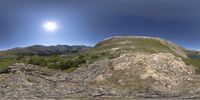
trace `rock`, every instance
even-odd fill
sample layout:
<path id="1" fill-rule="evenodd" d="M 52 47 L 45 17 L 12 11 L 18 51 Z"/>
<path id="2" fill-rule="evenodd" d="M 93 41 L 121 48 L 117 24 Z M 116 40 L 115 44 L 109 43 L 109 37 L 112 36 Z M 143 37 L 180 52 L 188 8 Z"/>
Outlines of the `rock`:
<path id="1" fill-rule="evenodd" d="M 113 93 L 113 95 L 117 95 L 122 94 L 127 95 L 128 92 L 143 94 L 165 96 L 175 96 L 184 94 L 188 94 L 197 90 L 190 88 L 192 87 L 197 87 L 193 84 L 193 77 L 195 74 L 195 70 L 194 68 L 190 66 L 186 66 L 184 62 L 180 59 L 169 53 L 146 54 L 144 53 L 131 53 L 129 54 L 124 54 L 122 55 L 118 58 L 111 60 L 107 61 L 109 60 L 100 61 L 104 63 L 99 64 L 101 63 L 99 62 L 95 64 L 100 66 L 98 67 L 103 67 L 107 70 L 101 73 L 93 79 L 88 81 L 89 86 L 93 86 L 95 87 L 99 86 L 109 88 L 110 93 Z M 107 63 L 112 63 L 111 66 L 107 66 L 110 65 Z M 110 75 L 112 76 L 107 77 L 105 76 Z M 116 91 L 116 90 L 120 90 L 121 91 Z"/>
<path id="2" fill-rule="evenodd" d="M 1 99 L 62 99 L 72 97 L 78 98 L 81 97 L 177 97 L 177 96 L 182 98 L 186 97 L 189 98 L 200 97 L 200 88 L 199 81 L 200 77 L 195 74 L 195 70 L 193 67 L 185 65 L 181 58 L 176 57 L 169 53 L 156 53 L 154 54 L 142 53 L 136 52 L 138 53 L 129 53 L 123 54 L 119 57 L 114 59 L 107 59 L 98 61 L 86 67 L 79 68 L 71 73 L 65 73 L 60 71 L 52 70 L 46 68 L 42 68 L 34 65 L 30 65 L 18 63 L 8 67 L 8 72 L 0 74 L 0 93 Z"/>
<path id="3" fill-rule="evenodd" d="M 7 73 L 9 73 L 9 68 L 0 68 L 0 74 Z"/>

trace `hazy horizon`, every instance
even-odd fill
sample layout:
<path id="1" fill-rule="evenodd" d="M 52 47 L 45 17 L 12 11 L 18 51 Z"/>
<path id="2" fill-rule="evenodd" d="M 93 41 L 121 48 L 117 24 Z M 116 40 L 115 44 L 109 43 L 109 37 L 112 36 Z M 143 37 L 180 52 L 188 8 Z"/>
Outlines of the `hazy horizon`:
<path id="1" fill-rule="evenodd" d="M 200 7 L 199 5 L 200 1 L 196 0 L 189 1 L 187 0 L 119 0 L 100 0 L 96 1 L 92 0 L 83 0 L 85 1 L 77 0 L 61 0 L 57 1 L 53 0 L 0 0 L 0 50 L 4 50 L 13 48 L 18 47 L 24 47 L 34 45 L 87 45 L 91 46 L 104 39 L 109 37 L 116 36 L 122 36 L 133 35 L 142 36 L 159 37 L 168 40 L 185 48 L 195 50 L 200 50 L 200 38 L 199 40 L 200 34 Z"/>

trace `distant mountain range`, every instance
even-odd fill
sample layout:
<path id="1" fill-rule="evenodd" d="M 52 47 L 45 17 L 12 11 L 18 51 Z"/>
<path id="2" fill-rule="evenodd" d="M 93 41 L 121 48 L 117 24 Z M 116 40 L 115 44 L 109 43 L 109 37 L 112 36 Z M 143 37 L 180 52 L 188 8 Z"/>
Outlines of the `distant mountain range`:
<path id="1" fill-rule="evenodd" d="M 20 48 L 19 47 L 17 48 L 10 49 L 2 52 L 2 54 L 7 55 L 7 54 L 12 55 L 42 55 L 40 56 L 49 55 L 58 55 L 72 53 L 77 53 L 85 50 L 89 48 L 90 48 L 90 46 L 78 45 L 68 46 L 70 45 L 62 45 L 50 46 L 34 45 L 32 46 Z"/>

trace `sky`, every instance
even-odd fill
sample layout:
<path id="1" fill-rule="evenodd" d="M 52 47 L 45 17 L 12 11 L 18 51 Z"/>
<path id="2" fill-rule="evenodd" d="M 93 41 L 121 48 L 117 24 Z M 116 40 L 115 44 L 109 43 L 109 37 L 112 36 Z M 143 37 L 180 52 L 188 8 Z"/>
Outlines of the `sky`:
<path id="1" fill-rule="evenodd" d="M 21 47 L 39 44 L 40 45 L 55 45 L 59 44 L 76 45 L 95 45 L 97 42 L 109 37 L 116 36 L 123 36 L 136 35 L 143 36 L 160 37 L 173 42 L 188 49 L 200 50 L 200 5 L 200 0 L 0 0 L 0 50 L 2 50 L 17 47 Z M 44 27 L 45 22 L 46 23 L 50 21 L 54 22 L 57 28 L 53 31 L 46 30 Z"/>

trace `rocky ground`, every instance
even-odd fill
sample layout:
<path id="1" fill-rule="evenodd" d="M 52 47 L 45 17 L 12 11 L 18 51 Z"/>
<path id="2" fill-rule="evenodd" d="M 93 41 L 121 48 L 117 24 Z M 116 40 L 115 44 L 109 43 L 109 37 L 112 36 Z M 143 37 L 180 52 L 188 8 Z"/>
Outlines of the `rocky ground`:
<path id="1" fill-rule="evenodd" d="M 132 53 L 122 54 L 119 58 L 101 60 L 96 62 L 92 64 L 87 67 L 82 67 L 78 69 L 71 73 L 67 73 L 59 71 L 51 70 L 46 68 L 42 68 L 34 65 L 28 65 L 20 63 L 14 64 L 6 69 L 0 70 L 0 95 L 1 99 L 43 99 L 48 98 L 52 99 L 73 98 L 104 98 L 110 97 L 119 98 L 125 98 L 123 97 L 132 98 L 138 97 L 157 98 L 166 98 L 170 97 L 183 98 L 196 98 L 200 97 L 200 77 L 195 74 L 195 70 L 192 66 L 188 66 L 183 62 L 181 58 L 176 57 L 169 53 L 154 53 L 156 54 L 141 53 Z"/>

